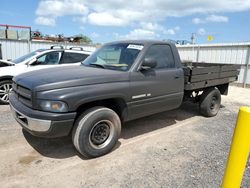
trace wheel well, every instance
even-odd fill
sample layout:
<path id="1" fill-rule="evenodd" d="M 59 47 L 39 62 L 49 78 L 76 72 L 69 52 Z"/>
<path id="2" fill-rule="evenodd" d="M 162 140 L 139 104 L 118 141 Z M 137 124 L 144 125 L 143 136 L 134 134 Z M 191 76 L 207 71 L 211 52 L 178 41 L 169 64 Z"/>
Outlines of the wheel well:
<path id="1" fill-rule="evenodd" d="M 194 102 L 199 102 L 201 100 L 201 96 L 205 93 L 212 91 L 210 90 L 218 89 L 221 95 L 227 95 L 228 93 L 228 89 L 229 85 L 228 83 L 226 84 L 218 85 L 210 87 L 200 89 L 191 91 L 185 91 L 184 96 L 184 100 L 187 101 L 185 100 L 190 100 Z"/>
<path id="2" fill-rule="evenodd" d="M 216 86 L 219 90 L 222 95 L 227 95 L 228 93 L 228 91 L 229 83 L 225 84 Z"/>
<path id="3" fill-rule="evenodd" d="M 221 95 L 227 95 L 228 94 L 228 90 L 229 84 L 228 83 L 226 84 L 218 85 L 211 87 L 206 88 L 202 91 L 205 92 L 210 91 L 216 88 L 217 89 L 220 91 Z"/>
<path id="4" fill-rule="evenodd" d="M 127 106 L 125 100 L 121 98 L 113 98 L 111 99 L 107 99 L 95 101 L 87 103 L 85 103 L 81 105 L 77 108 L 77 116 L 81 115 L 82 113 L 83 112 L 90 108 L 97 106 L 103 106 L 111 109 L 117 113 L 121 120 L 122 121 L 126 118 L 127 114 Z"/>
<path id="5" fill-rule="evenodd" d="M 11 80 L 12 80 L 13 77 L 11 76 L 3 76 L 5 77 L 0 77 L 0 81 Z"/>

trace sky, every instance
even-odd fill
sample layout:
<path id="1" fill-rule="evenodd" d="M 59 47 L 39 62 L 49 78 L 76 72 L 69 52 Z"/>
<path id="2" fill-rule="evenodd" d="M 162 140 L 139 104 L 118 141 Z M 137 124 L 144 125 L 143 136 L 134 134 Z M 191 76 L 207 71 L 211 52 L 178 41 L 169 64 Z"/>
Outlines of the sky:
<path id="1" fill-rule="evenodd" d="M 176 40 L 190 40 L 192 33 L 195 33 L 196 39 L 196 43 L 212 43 L 243 42 L 250 41 L 250 0 L 204 0 L 200 1 L 196 0 L 133 0 L 38 0 L 0 0 L 0 24 L 31 26 L 33 31 L 38 30 L 44 34 L 62 34 L 67 37 L 82 33 L 90 38 L 96 43 L 103 43 L 117 40 L 130 39 L 152 39 L 165 40 L 169 39 Z M 208 42 L 208 36 L 213 36 L 213 40 Z"/>

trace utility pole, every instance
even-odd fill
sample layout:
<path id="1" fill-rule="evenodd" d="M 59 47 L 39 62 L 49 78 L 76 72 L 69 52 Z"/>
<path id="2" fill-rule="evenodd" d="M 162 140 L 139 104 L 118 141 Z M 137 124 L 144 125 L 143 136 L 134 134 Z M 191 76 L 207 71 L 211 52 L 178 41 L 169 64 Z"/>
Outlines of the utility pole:
<path id="1" fill-rule="evenodd" d="M 196 59 L 195 55 L 195 51 L 194 47 L 196 38 L 195 33 L 192 33 L 191 38 L 191 42 L 193 46 L 192 47 L 192 55 L 193 53 L 192 61 L 193 63 Z"/>
<path id="2" fill-rule="evenodd" d="M 195 44 L 196 40 L 196 36 L 195 33 L 192 33 L 191 38 L 191 43 L 194 44 Z"/>

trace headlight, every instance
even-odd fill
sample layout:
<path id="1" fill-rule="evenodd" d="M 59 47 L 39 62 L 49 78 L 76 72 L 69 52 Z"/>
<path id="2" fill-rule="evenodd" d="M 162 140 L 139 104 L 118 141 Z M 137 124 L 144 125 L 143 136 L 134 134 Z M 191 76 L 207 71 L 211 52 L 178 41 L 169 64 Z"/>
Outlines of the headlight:
<path id="1" fill-rule="evenodd" d="M 67 104 L 61 101 L 49 101 L 41 100 L 40 102 L 39 100 L 39 105 L 42 110 L 52 112 L 66 112 L 68 111 L 68 107 Z"/>

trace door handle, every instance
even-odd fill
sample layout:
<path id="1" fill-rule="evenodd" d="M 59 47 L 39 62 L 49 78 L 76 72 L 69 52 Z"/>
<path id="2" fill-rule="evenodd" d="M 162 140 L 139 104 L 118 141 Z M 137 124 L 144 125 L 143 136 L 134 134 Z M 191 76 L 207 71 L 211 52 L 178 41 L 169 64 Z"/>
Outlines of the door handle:
<path id="1" fill-rule="evenodd" d="M 177 75 L 173 78 L 178 79 L 181 77 Z"/>

